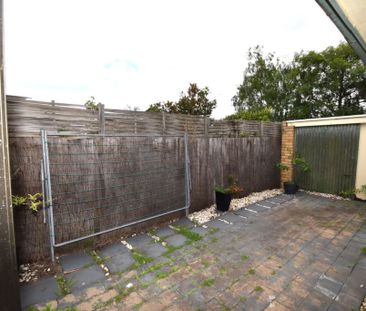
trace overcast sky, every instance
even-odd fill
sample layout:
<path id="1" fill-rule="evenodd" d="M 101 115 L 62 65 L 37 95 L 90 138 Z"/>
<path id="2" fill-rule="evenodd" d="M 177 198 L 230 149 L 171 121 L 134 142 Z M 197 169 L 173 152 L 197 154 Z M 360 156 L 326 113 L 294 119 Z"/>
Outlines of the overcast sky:
<path id="1" fill-rule="evenodd" d="M 249 48 L 261 44 L 266 52 L 274 52 L 282 58 L 288 59 L 296 52 L 303 50 L 321 50 L 330 45 L 337 45 L 344 38 L 314 0 L 223 0 L 219 1 L 209 0 L 102 0 L 5 0 L 5 58 L 6 94 L 26 96 L 39 99 L 82 104 L 92 95 L 107 107 L 123 109 L 136 106 L 144 110 L 152 103 L 168 100 L 177 100 L 181 92 L 187 90 L 189 83 L 194 81 L 199 87 L 209 86 L 210 98 L 217 98 L 218 106 L 212 115 L 216 118 L 220 118 L 233 112 L 231 100 L 242 80 L 247 61 L 246 55 Z"/>

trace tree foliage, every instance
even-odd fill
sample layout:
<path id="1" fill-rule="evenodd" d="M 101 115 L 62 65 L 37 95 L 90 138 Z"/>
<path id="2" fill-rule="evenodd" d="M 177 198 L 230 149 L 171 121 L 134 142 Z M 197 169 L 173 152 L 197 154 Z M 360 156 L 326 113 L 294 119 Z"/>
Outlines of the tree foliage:
<path id="1" fill-rule="evenodd" d="M 266 108 L 271 109 L 271 119 L 278 121 L 284 120 L 359 114 L 366 113 L 366 68 L 350 46 L 344 42 L 336 47 L 330 47 L 320 52 L 313 51 L 296 53 L 291 61 L 287 63 L 279 60 L 273 53 L 265 55 L 259 46 L 249 50 L 249 63 L 244 72 L 243 82 L 238 88 L 237 94 L 232 99 L 234 106 L 244 117 L 248 115 L 242 111 L 261 111 Z"/>
<path id="2" fill-rule="evenodd" d="M 255 120 L 266 121 L 270 121 L 272 117 L 272 109 L 268 107 L 267 107 L 260 109 L 256 109 L 240 110 L 233 114 L 226 117 L 225 119 L 228 120 Z"/>
<path id="3" fill-rule="evenodd" d="M 195 83 L 191 83 L 186 94 L 182 92 L 180 98 L 176 103 L 171 101 L 159 102 L 151 105 L 146 111 L 153 112 L 160 112 L 164 111 L 170 113 L 180 113 L 184 114 L 197 115 L 210 116 L 213 110 L 216 106 L 216 100 L 209 100 L 208 98 L 209 90 L 207 86 L 201 89 Z"/>

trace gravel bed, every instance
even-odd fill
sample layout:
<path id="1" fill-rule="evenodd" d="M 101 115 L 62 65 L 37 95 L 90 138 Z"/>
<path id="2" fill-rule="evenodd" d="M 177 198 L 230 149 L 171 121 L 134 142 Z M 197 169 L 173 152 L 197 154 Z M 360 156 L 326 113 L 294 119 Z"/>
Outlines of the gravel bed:
<path id="1" fill-rule="evenodd" d="M 230 210 L 237 210 L 244 207 L 259 201 L 273 197 L 283 193 L 282 189 L 274 189 L 270 190 L 266 190 L 261 192 L 255 192 L 245 197 L 232 200 L 230 206 Z M 190 220 L 199 224 L 203 224 L 222 215 L 222 212 L 216 210 L 216 204 L 214 204 L 209 207 L 200 211 L 192 213 L 188 217 Z"/>
<path id="2" fill-rule="evenodd" d="M 366 311 L 366 297 L 365 297 L 361 304 L 360 309 L 360 311 Z"/>
<path id="3" fill-rule="evenodd" d="M 339 196 L 332 194 L 323 193 L 311 191 L 308 191 L 300 189 L 299 191 L 312 195 L 320 196 L 323 197 L 338 200 L 350 200 L 350 199 Z"/>
<path id="4" fill-rule="evenodd" d="M 22 283 L 26 283 L 37 280 L 38 279 L 44 276 L 48 275 L 52 275 L 55 273 L 55 269 L 50 264 L 36 263 L 28 264 L 30 263 L 26 264 L 23 264 L 19 266 L 19 282 Z"/>

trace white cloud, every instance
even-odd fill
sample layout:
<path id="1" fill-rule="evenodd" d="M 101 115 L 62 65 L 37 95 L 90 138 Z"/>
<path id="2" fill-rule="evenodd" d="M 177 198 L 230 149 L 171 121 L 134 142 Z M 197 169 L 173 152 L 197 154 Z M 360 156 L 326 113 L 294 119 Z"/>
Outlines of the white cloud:
<path id="1" fill-rule="evenodd" d="M 114 0 L 97 1 L 89 0 L 8 0 L 5 4 L 5 56 L 7 93 L 43 99 L 53 99 L 66 102 L 83 103 L 91 94 L 108 107 L 123 108 L 127 106 L 138 106 L 143 110 L 156 101 L 177 100 L 181 91 L 186 90 L 190 82 L 196 82 L 200 86 L 209 86 L 212 97 L 217 99 L 218 107 L 214 113 L 214 117 L 222 117 L 232 112 L 231 99 L 242 80 L 243 71 L 246 65 L 246 51 L 257 44 L 263 45 L 266 51 L 273 51 L 281 57 L 289 58 L 295 51 L 315 49 L 319 50 L 338 43 L 343 39 L 335 27 L 314 1 L 302 0 L 284 0 L 280 1 L 262 0 L 193 1 L 145 0 L 124 1 Z"/>

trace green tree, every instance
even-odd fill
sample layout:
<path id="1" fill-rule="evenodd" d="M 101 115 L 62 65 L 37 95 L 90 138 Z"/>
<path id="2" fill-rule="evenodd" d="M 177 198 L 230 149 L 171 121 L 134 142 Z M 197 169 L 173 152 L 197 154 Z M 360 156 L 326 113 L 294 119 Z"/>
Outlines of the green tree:
<path id="1" fill-rule="evenodd" d="M 209 100 L 208 98 L 209 90 L 207 86 L 201 89 L 195 83 L 191 83 L 188 89 L 187 93 L 181 93 L 180 99 L 176 103 L 169 101 L 163 102 L 159 102 L 151 105 L 146 111 L 155 112 L 159 112 L 164 111 L 170 113 L 180 113 L 184 114 L 197 115 L 210 116 L 213 110 L 216 106 L 216 100 Z"/>
<path id="2" fill-rule="evenodd" d="M 263 108 L 258 110 L 258 109 L 239 110 L 235 113 L 226 117 L 225 119 L 228 120 L 253 120 L 270 121 L 272 118 L 272 109 L 267 107 Z"/>
<path id="3" fill-rule="evenodd" d="M 336 47 L 330 47 L 320 52 L 301 52 L 294 55 L 293 60 L 287 63 L 281 61 L 272 54 L 265 55 L 259 46 L 249 50 L 249 63 L 244 72 L 243 82 L 238 88 L 237 94 L 232 99 L 235 108 L 239 111 L 260 111 L 265 108 L 272 109 L 271 120 L 278 120 L 310 118 L 366 113 L 366 70 L 364 65 L 348 44 L 342 43 Z"/>

